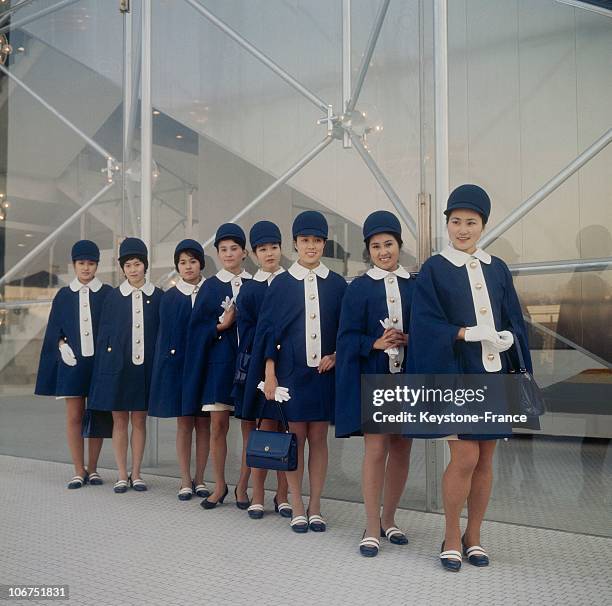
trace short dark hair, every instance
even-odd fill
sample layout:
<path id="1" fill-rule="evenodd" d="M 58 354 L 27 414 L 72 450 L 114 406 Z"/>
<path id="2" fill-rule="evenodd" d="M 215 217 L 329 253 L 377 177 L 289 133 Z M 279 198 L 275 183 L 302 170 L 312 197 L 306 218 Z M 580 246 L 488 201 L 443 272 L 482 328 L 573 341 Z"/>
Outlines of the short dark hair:
<path id="1" fill-rule="evenodd" d="M 223 237 L 216 243 L 214 245 L 218 253 L 220 241 L 221 242 L 226 240 L 230 240 L 237 244 L 244 250 L 246 250 L 246 243 L 237 237 L 228 235 L 229 236 Z"/>
<path id="2" fill-rule="evenodd" d="M 205 261 L 203 256 L 198 250 L 188 248 L 175 252 L 174 257 L 174 263 L 176 271 L 178 272 L 178 265 L 181 253 L 187 254 L 190 258 L 198 260 L 200 266 L 200 270 L 203 270 L 205 266 Z"/>
<path id="3" fill-rule="evenodd" d="M 401 250 L 403 243 L 403 241 L 400 235 L 396 233 L 392 232 L 388 232 L 391 237 L 392 236 L 395 239 L 398 244 L 398 245 Z M 366 238 L 365 242 L 366 250 L 369 256 L 369 245 L 371 240 L 374 235 L 379 235 L 377 234 L 373 234 L 373 235 Z"/>
<path id="4" fill-rule="evenodd" d="M 487 218 L 481 213 L 477 211 L 473 211 L 475 212 L 479 215 L 482 221 L 483 227 L 485 226 L 487 222 Z M 446 216 L 446 224 L 448 225 L 450 219 L 453 211 L 450 211 Z M 458 208 L 459 209 L 452 209 L 455 210 L 462 210 Z M 472 209 L 468 209 L 466 210 L 470 210 Z"/>
<path id="5" fill-rule="evenodd" d="M 123 272 L 125 263 L 131 260 L 139 260 L 144 264 L 145 268 L 145 274 L 148 269 L 148 260 L 146 256 L 140 255 L 132 254 L 134 255 L 128 255 L 124 257 L 119 258 L 119 263 Z"/>

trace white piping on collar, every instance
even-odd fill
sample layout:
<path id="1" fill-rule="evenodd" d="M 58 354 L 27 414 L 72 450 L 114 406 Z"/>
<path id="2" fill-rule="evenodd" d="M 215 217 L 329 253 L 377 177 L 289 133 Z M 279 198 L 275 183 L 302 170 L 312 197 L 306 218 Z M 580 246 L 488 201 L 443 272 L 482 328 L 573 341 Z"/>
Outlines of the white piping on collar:
<path id="1" fill-rule="evenodd" d="M 248 272 L 246 270 L 242 270 L 240 274 L 234 274 L 224 268 L 223 268 L 217 272 L 216 277 L 221 281 L 225 283 L 229 282 L 233 279 L 237 277 L 244 279 L 251 279 L 252 275 Z"/>
<path id="2" fill-rule="evenodd" d="M 141 288 L 136 288 L 131 285 L 127 279 L 120 285 L 119 290 L 123 296 L 127 296 L 131 295 L 135 291 L 140 290 L 146 294 L 144 295 L 150 296 L 154 293 L 155 287 L 151 282 L 145 280 L 145 284 Z"/>
<path id="3" fill-rule="evenodd" d="M 311 271 L 323 279 L 326 279 L 329 274 L 330 270 L 323 263 L 319 263 L 319 265 L 311 270 L 301 265 L 297 261 L 292 264 L 288 271 L 295 278 L 299 280 L 304 280 Z"/>
<path id="4" fill-rule="evenodd" d="M 80 282 L 77 278 L 73 278 L 69 286 L 72 292 L 78 292 L 81 288 L 85 287 L 89 288 L 93 292 L 99 291 L 103 284 L 98 278 L 94 277 L 88 284 L 84 284 Z"/>
<path id="5" fill-rule="evenodd" d="M 491 256 L 480 248 L 477 249 L 474 253 L 470 254 L 457 250 L 451 244 L 449 246 L 440 252 L 439 254 L 458 267 L 464 266 L 469 261 L 473 258 L 475 258 L 487 264 L 491 264 Z"/>
<path id="6" fill-rule="evenodd" d="M 403 266 L 399 265 L 397 269 L 393 271 L 387 271 L 375 266 L 371 268 L 367 271 L 367 275 L 373 279 L 378 280 L 383 279 L 390 274 L 393 274 L 400 278 L 410 279 L 410 274 Z"/>
<path id="7" fill-rule="evenodd" d="M 200 280 L 197 284 L 191 284 L 180 278 L 179 279 L 176 284 L 176 288 L 183 294 L 187 296 L 192 295 L 195 289 L 200 288 L 205 280 L 202 276 Z"/>

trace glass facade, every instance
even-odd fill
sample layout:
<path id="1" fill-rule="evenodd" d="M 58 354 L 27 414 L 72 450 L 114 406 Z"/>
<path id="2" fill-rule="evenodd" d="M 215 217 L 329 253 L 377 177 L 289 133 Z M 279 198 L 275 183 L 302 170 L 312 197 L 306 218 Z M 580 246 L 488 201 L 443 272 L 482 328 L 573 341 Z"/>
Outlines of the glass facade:
<path id="1" fill-rule="evenodd" d="M 442 122 L 433 109 L 439 84 L 434 67 L 436 17 L 433 0 L 374 2 L 370 0 L 151 0 L 151 151 L 151 220 L 152 279 L 162 286 L 170 284 L 174 244 L 184 237 L 195 237 L 206 245 L 207 276 L 216 272 L 216 259 L 210 240 L 219 223 L 235 219 L 247 230 L 257 219 L 271 217 L 282 227 L 286 264 L 293 261 L 289 230 L 294 216 L 307 207 L 323 211 L 331 227 L 324 263 L 349 278 L 366 270 L 361 232 L 362 219 L 379 207 L 400 213 L 404 226 L 403 265 L 416 270 L 420 246 L 430 238 L 419 217 L 419 201 L 431 199 L 434 229 L 445 192 L 435 192 L 441 151 L 436 142 Z M 115 285 L 120 281 L 114 254 L 120 237 L 140 234 L 144 218 L 141 196 L 143 133 L 140 88 L 143 72 L 141 2 L 131 1 L 129 13 L 121 13 L 119 2 L 76 1 L 47 12 L 57 2 L 42 0 L 31 3 L 5 3 L 0 29 L 6 37 L 0 81 L 0 192 L 2 205 L 0 227 L 0 454 L 66 461 L 63 402 L 32 396 L 41 341 L 53 294 L 70 279 L 69 249 L 76 238 L 92 238 L 102 249 L 99 277 Z M 610 535 L 612 403 L 612 272 L 609 268 L 612 255 L 612 148 L 605 148 L 487 247 L 511 265 L 531 331 L 532 354 L 549 409 L 540 431 L 499 444 L 489 519 Z M 492 194 L 491 230 L 610 128 L 612 18 L 552 1 L 455 0 L 447 3 L 448 167 L 450 187 L 466 181 L 480 183 Z M 439 510 L 435 492 L 443 462 L 443 447 L 414 443 L 409 484 L 401 504 L 409 508 Z M 326 496 L 360 501 L 361 440 L 334 440 L 330 434 L 330 468 Z M 176 476 L 174 420 L 163 420 L 149 427 L 148 470 Z M 229 482 L 236 480 L 241 438 L 237 422 L 230 430 Z M 362 73 L 366 74 L 352 113 L 345 106 Z M 106 444 L 102 464 L 113 467 L 111 448 Z M 443 244 L 433 231 L 433 249 Z"/>

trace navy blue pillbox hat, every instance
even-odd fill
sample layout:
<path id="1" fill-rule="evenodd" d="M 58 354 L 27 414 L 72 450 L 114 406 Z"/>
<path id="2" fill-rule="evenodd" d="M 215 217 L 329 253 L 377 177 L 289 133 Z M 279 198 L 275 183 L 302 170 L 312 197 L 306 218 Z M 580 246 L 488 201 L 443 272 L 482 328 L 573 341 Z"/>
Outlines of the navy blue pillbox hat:
<path id="1" fill-rule="evenodd" d="M 221 240 L 228 239 L 233 239 L 239 241 L 243 249 L 246 245 L 246 235 L 240 226 L 234 223 L 224 223 L 218 227 L 215 237 L 214 244 L 215 248 Z"/>
<path id="2" fill-rule="evenodd" d="M 201 270 L 205 265 L 205 257 L 204 250 L 201 244 L 195 240 L 191 239 L 185 239 L 177 244 L 174 254 L 174 263 L 178 272 L 178 262 L 181 252 L 189 250 L 195 253 L 195 258 L 199 261 Z"/>
<path id="3" fill-rule="evenodd" d="M 119 260 L 130 257 L 143 257 L 146 259 L 148 256 L 148 252 L 146 244 L 138 238 L 128 237 L 120 243 L 119 254 Z"/>
<path id="4" fill-rule="evenodd" d="M 372 212 L 366 219 L 363 226 L 363 235 L 364 241 L 376 234 L 383 233 L 391 233 L 396 234 L 401 237 L 401 225 L 397 217 L 391 212 L 383 210 Z"/>
<path id="5" fill-rule="evenodd" d="M 280 229 L 274 222 L 263 220 L 254 224 L 250 229 L 249 236 L 250 245 L 253 250 L 259 245 L 274 243 L 280 244 L 282 240 Z"/>
<path id="6" fill-rule="evenodd" d="M 80 260 L 88 260 L 98 263 L 100 258 L 100 252 L 98 246 L 92 240 L 78 240 L 73 246 L 71 252 L 71 257 L 73 262 Z"/>
<path id="7" fill-rule="evenodd" d="M 447 217 L 454 209 L 467 209 L 475 211 L 483 216 L 486 223 L 490 214 L 491 206 L 491 202 L 489 197 L 485 190 L 478 186 L 473 184 L 465 184 L 456 188 L 450 195 L 448 200 L 447 207 L 444 213 Z"/>
<path id="8" fill-rule="evenodd" d="M 317 211 L 311 210 L 301 212 L 294 220 L 292 228 L 292 235 L 295 240 L 299 236 L 314 236 L 326 239 L 328 238 L 328 224 L 323 214 Z"/>

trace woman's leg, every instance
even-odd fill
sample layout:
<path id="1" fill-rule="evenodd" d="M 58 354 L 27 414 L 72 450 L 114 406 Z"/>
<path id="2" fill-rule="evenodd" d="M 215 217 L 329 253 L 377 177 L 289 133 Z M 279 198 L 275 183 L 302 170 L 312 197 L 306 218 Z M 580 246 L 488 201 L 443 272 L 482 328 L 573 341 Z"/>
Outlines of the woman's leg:
<path id="1" fill-rule="evenodd" d="M 141 479 L 141 466 L 144 453 L 146 438 L 146 427 L 147 411 L 131 411 L 131 418 L 132 429 L 131 438 L 132 464 L 132 479 Z"/>
<path id="2" fill-rule="evenodd" d="M 196 461 L 194 481 L 196 485 L 204 483 L 204 475 L 210 451 L 211 425 L 211 421 L 209 416 L 195 416 L 196 443 Z"/>
<path id="3" fill-rule="evenodd" d="M 493 476 L 493 457 L 497 441 L 495 440 L 484 440 L 479 442 L 479 459 L 472 475 L 471 488 L 467 498 L 468 508 L 468 521 L 465 534 L 465 541 L 467 546 L 481 545 L 480 529 L 489 501 L 491 491 Z"/>
<path id="4" fill-rule="evenodd" d="M 252 504 L 264 504 L 265 489 L 264 488 L 267 475 L 267 469 L 253 468 L 251 470 L 252 485 L 253 487 L 252 501 L 251 499 Z M 265 431 L 277 431 L 277 422 L 269 419 L 264 419 L 262 422 L 261 429 Z"/>
<path id="5" fill-rule="evenodd" d="M 129 411 L 112 411 L 113 421 L 112 444 L 118 471 L 119 479 L 127 481 L 128 478 L 127 467 L 128 433 Z"/>
<path id="6" fill-rule="evenodd" d="M 241 466 L 240 475 L 236 488 L 237 488 L 237 500 L 240 501 L 245 502 L 249 500 L 247 492 L 248 484 L 251 473 L 251 469 L 246 464 L 246 447 L 250 431 L 255 428 L 255 422 L 253 421 L 243 419 L 241 422 L 242 444 Z"/>
<path id="7" fill-rule="evenodd" d="M 229 411 L 211 411 L 211 447 L 213 458 L 215 481 L 215 489 L 212 495 L 207 499 L 211 502 L 217 502 L 223 495 L 226 489 L 225 468 L 227 453 L 227 435 L 229 428 Z"/>
<path id="8" fill-rule="evenodd" d="M 382 434 L 364 434 L 364 444 L 365 448 L 362 471 L 362 489 L 366 514 L 366 537 L 378 537 L 380 530 L 380 520 L 381 502 L 385 477 L 385 464 L 388 452 L 389 436 Z"/>
<path id="9" fill-rule="evenodd" d="M 97 467 L 99 458 L 103 444 L 103 438 L 88 438 L 88 465 L 87 469 L 90 474 L 97 471 Z"/>
<path id="10" fill-rule="evenodd" d="M 66 398 L 66 430 L 67 440 L 76 475 L 84 477 L 86 472 L 84 462 L 84 440 L 81 435 L 82 421 L 85 408 L 85 397 L 77 397 L 75 398 Z"/>
<path id="11" fill-rule="evenodd" d="M 395 514 L 401 497 L 404 491 L 408 476 L 412 439 L 404 438 L 398 435 L 390 435 L 388 445 L 388 457 L 386 463 L 384 486 L 383 506 L 381 520 L 382 526 L 385 530 L 396 525 L 395 520 Z"/>
<path id="12" fill-rule="evenodd" d="M 325 421 L 319 422 L 309 422 L 307 428 L 307 436 L 309 447 L 309 460 L 308 464 L 310 488 L 310 494 L 308 510 L 310 515 L 321 514 L 321 505 L 320 501 L 325 482 L 328 464 L 328 441 L 327 443 L 329 422 Z"/>
<path id="13" fill-rule="evenodd" d="M 290 493 L 293 516 L 304 515 L 305 511 L 302 499 L 302 486 L 304 471 L 304 451 L 307 434 L 307 428 L 308 424 L 305 422 L 289 422 L 289 428 L 291 432 L 296 434 L 297 438 L 298 454 L 298 466 L 296 470 L 286 473 Z"/>
<path id="14" fill-rule="evenodd" d="M 186 487 L 191 487 L 192 479 L 190 468 L 191 453 L 192 447 L 192 435 L 194 427 L 194 416 L 177 417 L 177 424 L 176 445 L 177 457 L 181 474 L 181 488 Z"/>
<path id="15" fill-rule="evenodd" d="M 445 534 L 445 550 L 461 550 L 460 514 L 470 491 L 472 476 L 479 459 L 479 442 L 472 440 L 449 440 L 451 459 L 443 475 L 442 485 L 446 527 Z"/>

